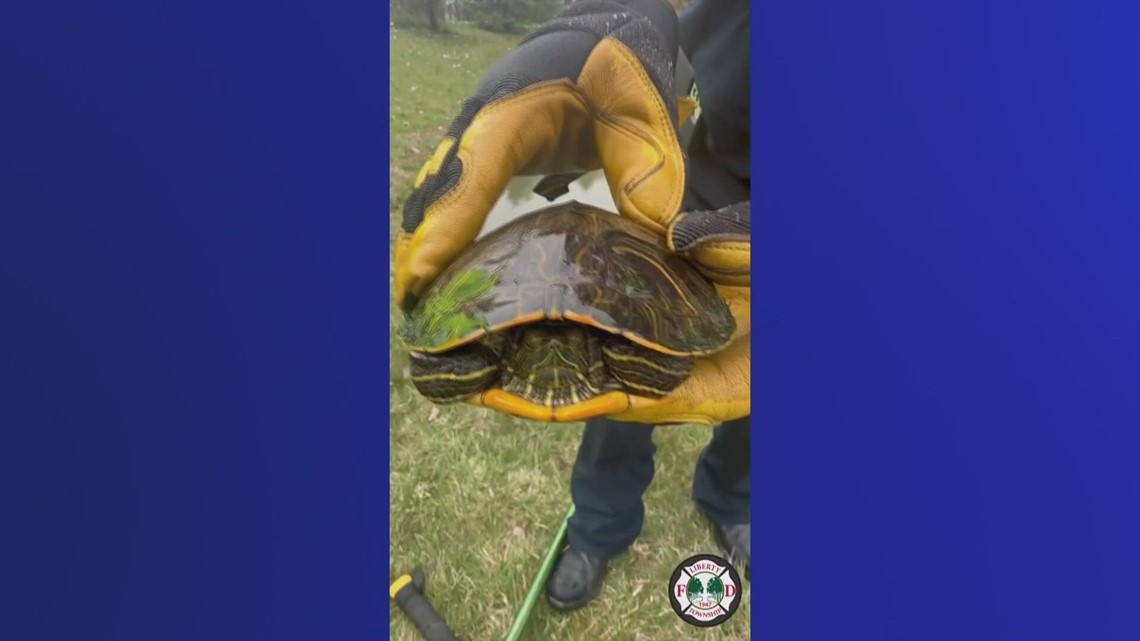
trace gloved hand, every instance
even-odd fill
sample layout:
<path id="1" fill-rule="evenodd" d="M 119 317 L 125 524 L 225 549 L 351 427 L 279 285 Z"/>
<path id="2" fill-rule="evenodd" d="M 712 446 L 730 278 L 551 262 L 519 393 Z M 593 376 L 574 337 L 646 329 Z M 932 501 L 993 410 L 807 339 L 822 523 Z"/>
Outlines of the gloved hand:
<path id="1" fill-rule="evenodd" d="M 670 219 L 680 207 L 685 181 L 684 157 L 677 135 L 678 113 L 673 83 L 678 44 L 678 22 L 674 10 L 662 0 L 587 0 L 577 3 L 532 34 L 485 75 L 418 176 L 406 206 L 396 245 L 395 292 L 397 304 L 406 312 L 440 272 L 477 237 L 487 215 L 513 176 L 602 169 L 619 213 L 663 235 Z"/>
<path id="2" fill-rule="evenodd" d="M 630 409 L 610 416 L 614 420 L 654 424 L 677 423 L 696 423 L 709 425 L 750 415 L 750 203 L 745 202 L 719 210 L 681 213 L 668 225 L 668 248 L 691 259 L 714 283 L 722 297 L 729 305 L 738 326 L 732 340 L 725 349 L 707 357 L 698 358 L 690 377 L 669 395 L 659 400 L 632 396 Z"/>

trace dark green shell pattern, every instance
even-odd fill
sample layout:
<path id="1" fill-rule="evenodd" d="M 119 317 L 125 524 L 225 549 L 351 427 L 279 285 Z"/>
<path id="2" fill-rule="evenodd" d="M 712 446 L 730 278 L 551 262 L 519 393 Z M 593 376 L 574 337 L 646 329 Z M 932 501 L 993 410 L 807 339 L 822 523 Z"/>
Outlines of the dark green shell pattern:
<path id="1" fill-rule="evenodd" d="M 668 251 L 658 236 L 621 216 L 575 202 L 553 206 L 517 218 L 477 241 L 440 275 L 406 319 L 400 334 L 410 349 L 423 352 L 440 352 L 471 341 L 491 331 L 518 323 L 523 318 L 558 320 L 568 313 L 588 318 L 590 324 L 636 338 L 657 348 L 681 354 L 711 353 L 726 345 L 736 327 L 732 315 L 713 287 L 688 261 Z"/>

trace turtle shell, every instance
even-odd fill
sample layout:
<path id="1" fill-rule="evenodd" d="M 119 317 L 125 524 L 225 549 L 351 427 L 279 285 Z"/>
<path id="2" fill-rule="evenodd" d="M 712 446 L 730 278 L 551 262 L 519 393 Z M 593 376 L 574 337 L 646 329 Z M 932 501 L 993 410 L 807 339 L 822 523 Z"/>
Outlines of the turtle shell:
<path id="1" fill-rule="evenodd" d="M 549 207 L 517 218 L 474 243 L 439 276 L 406 319 L 400 334 L 411 350 L 437 354 L 476 340 L 488 333 L 531 322 L 558 320 L 576 322 L 623 336 L 646 347 L 669 354 L 692 355 L 715 352 L 726 345 L 735 329 L 735 320 L 713 286 L 686 260 L 668 251 L 660 237 L 619 215 L 576 202 Z"/>

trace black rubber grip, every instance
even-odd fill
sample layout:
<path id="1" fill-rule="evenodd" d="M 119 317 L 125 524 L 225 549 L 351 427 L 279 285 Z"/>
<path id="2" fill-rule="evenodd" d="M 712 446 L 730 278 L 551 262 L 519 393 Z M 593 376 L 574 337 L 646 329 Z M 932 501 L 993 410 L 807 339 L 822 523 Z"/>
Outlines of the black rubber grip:
<path id="1" fill-rule="evenodd" d="M 442 618 L 419 591 L 414 586 L 409 584 L 399 591 L 395 597 L 396 604 L 412 622 L 426 641 L 458 641 L 456 636 L 448 627 Z"/>

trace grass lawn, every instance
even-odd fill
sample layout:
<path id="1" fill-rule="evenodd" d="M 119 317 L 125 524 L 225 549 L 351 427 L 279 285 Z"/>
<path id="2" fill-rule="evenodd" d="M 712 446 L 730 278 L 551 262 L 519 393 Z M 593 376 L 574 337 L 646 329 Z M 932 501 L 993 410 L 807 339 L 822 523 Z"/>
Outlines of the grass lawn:
<path id="1" fill-rule="evenodd" d="M 393 346 L 391 377 L 391 523 L 390 571 L 392 578 L 418 565 L 426 570 L 429 598 L 462 640 L 480 641 L 502 640 L 554 533 L 569 506 L 568 480 L 581 432 L 581 424 L 551 425 L 521 421 L 467 406 L 437 407 L 418 396 L 408 379 L 406 359 L 394 330 L 399 314 L 393 309 L 389 335 Z M 706 428 L 682 425 L 657 430 L 656 477 L 646 496 L 647 518 L 642 536 L 629 552 L 615 560 L 602 595 L 581 612 L 562 615 L 539 603 L 522 638 L 543 641 L 575 640 L 669 641 L 695 638 L 750 639 L 750 588 L 745 583 L 740 609 L 728 623 L 707 631 L 686 625 L 673 613 L 668 600 L 668 579 L 676 565 L 691 554 L 717 552 L 709 531 L 688 498 L 694 460 L 710 434 Z M 391 33 L 391 227 L 394 234 L 411 182 L 483 71 L 519 40 L 457 26 L 455 35 L 440 36 L 399 28 Z M 419 639 L 413 629 L 394 607 L 390 638 L 405 641 Z"/>

